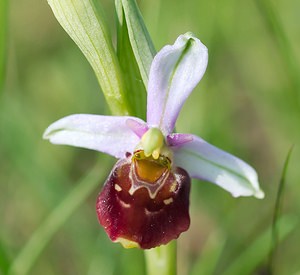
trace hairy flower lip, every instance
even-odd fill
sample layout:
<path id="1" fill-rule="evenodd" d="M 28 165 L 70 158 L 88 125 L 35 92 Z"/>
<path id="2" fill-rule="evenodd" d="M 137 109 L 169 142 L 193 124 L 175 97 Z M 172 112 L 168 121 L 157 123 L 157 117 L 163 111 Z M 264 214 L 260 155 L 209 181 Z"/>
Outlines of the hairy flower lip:
<path id="1" fill-rule="evenodd" d="M 181 233 L 187 230 L 190 224 L 189 205 L 190 179 L 188 175 L 183 169 L 177 168 L 170 173 L 165 183 L 160 189 L 154 198 L 151 198 L 146 188 L 141 188 L 132 194 L 129 193 L 130 187 L 133 181 L 130 177 L 128 172 L 132 164 L 130 158 L 119 160 L 114 167 L 98 197 L 96 207 L 99 221 L 113 242 L 119 242 L 126 247 L 135 247 L 143 249 L 149 249 L 169 242 L 170 240 L 178 238 Z M 176 188 L 172 187 L 175 180 L 176 182 Z M 119 185 L 118 191 L 114 186 Z"/>

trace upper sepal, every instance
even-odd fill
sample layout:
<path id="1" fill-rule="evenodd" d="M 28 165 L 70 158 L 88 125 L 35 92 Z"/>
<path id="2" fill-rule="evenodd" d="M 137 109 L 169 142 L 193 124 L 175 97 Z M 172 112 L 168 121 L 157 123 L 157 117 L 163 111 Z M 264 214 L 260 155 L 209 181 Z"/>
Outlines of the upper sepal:
<path id="1" fill-rule="evenodd" d="M 169 134 L 173 131 L 177 117 L 182 106 L 189 95 L 201 79 L 206 69 L 208 58 L 208 52 L 206 47 L 192 33 L 187 33 L 178 37 L 174 45 L 168 45 L 162 48 L 155 57 L 151 65 L 148 87 L 147 110 L 147 123 L 151 126 L 160 128 L 165 135 Z"/>

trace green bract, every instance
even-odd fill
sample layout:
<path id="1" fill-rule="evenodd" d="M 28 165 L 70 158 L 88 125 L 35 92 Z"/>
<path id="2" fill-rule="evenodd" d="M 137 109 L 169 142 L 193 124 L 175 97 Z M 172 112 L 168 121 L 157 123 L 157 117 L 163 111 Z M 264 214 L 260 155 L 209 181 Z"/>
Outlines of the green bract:
<path id="1" fill-rule="evenodd" d="M 147 88 L 148 82 L 148 78 L 152 61 L 156 53 L 155 49 L 149 34 L 144 24 L 143 20 L 136 3 L 134 0 L 118 0 L 115 2 L 121 2 L 123 9 L 128 30 L 129 37 L 132 48 L 138 65 L 140 70 L 143 81 Z"/>
<path id="2" fill-rule="evenodd" d="M 58 21 L 81 50 L 93 68 L 105 97 L 110 108 L 114 114 L 128 114 L 129 110 L 124 94 L 125 87 L 118 60 L 115 53 L 110 36 L 99 6 L 92 0 L 66 0 L 62 1 L 58 0 L 47 0 L 52 9 Z"/>
<path id="3" fill-rule="evenodd" d="M 146 88 L 148 81 L 148 77 L 151 63 L 156 52 L 135 1 L 133 0 L 116 0 L 117 24 L 117 50 L 114 49 L 101 7 L 97 1 L 93 0 L 67 0 L 63 1 L 57 0 L 47 0 L 54 13 L 54 14 L 61 25 L 81 50 L 93 68 L 107 102 L 113 114 L 118 115 L 125 115 L 130 114 L 143 117 L 145 113 L 146 97 Z"/>

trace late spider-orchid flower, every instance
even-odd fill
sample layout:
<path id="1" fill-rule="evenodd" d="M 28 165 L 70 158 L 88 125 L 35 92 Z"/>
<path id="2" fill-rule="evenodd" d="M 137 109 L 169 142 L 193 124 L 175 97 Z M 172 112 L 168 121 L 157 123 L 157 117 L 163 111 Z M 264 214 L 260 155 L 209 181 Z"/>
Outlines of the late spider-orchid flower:
<path id="1" fill-rule="evenodd" d="M 255 170 L 243 161 L 209 144 L 202 139 L 191 134 L 173 133 L 177 117 L 184 102 L 202 77 L 206 69 L 208 58 L 207 48 L 196 37 L 188 33 L 178 37 L 174 45 L 167 45 L 155 56 L 150 69 L 147 104 L 147 123 L 137 117 L 123 116 L 108 116 L 81 114 L 67 116 L 50 125 L 43 136 L 55 144 L 63 144 L 92 149 L 112 155 L 119 159 L 112 170 L 97 200 L 97 212 L 100 224 L 104 227 L 111 240 L 115 242 L 121 242 L 124 247 L 138 247 L 146 249 L 158 246 L 177 238 L 180 234 L 188 229 L 190 222 L 189 209 L 190 177 L 205 180 L 216 184 L 231 193 L 234 197 L 243 196 L 254 196 L 262 199 L 264 195 L 260 188 Z"/>

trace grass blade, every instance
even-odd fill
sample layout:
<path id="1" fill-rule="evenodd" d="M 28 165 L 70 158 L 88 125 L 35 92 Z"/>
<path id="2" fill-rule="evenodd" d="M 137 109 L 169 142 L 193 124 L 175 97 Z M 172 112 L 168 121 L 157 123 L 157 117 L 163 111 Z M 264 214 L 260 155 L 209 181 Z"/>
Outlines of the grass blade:
<path id="1" fill-rule="evenodd" d="M 86 199 L 95 189 L 103 179 L 103 171 L 108 171 L 111 164 L 110 161 L 103 161 L 102 159 L 101 163 L 98 161 L 88 175 L 81 180 L 77 185 L 64 199 L 56 208 L 54 208 L 50 214 L 34 233 L 12 263 L 8 274 L 13 275 L 19 275 L 28 274 L 35 261 L 54 235 L 71 215 Z"/>
<path id="2" fill-rule="evenodd" d="M 269 249 L 270 236 L 272 232 L 272 228 L 271 226 L 264 232 L 237 257 L 233 263 L 226 268 L 222 274 L 224 275 L 241 274 L 245 275 L 249 274 L 254 274 L 255 269 L 261 264 L 268 255 Z M 298 225 L 299 221 L 298 217 L 286 215 L 282 217 L 278 220 L 279 236 L 278 241 L 283 241 Z"/>
<path id="3" fill-rule="evenodd" d="M 8 0 L 1 0 L 0 3 L 0 94 L 4 87 L 5 75 L 6 58 L 7 46 L 7 38 L 8 18 Z"/>
<path id="4" fill-rule="evenodd" d="M 272 228 L 272 238 L 271 249 L 269 257 L 269 261 L 267 267 L 269 274 L 272 274 L 274 261 L 273 262 L 279 240 L 279 236 L 278 221 L 280 213 L 282 207 L 282 203 L 284 190 L 286 183 L 286 178 L 287 170 L 291 154 L 293 150 L 293 145 L 288 152 L 284 165 L 278 189 L 275 205 L 273 217 Z"/>
<path id="5" fill-rule="evenodd" d="M 273 274 L 273 261 L 276 249 L 280 241 L 281 241 L 297 226 L 299 221 L 297 217 L 291 216 L 284 216 L 279 218 L 283 197 L 284 188 L 286 183 L 286 178 L 287 170 L 290 158 L 293 149 L 293 145 L 288 152 L 283 168 L 277 194 L 274 211 L 272 224 L 268 230 L 264 233 L 237 258 L 232 265 L 231 264 L 224 274 L 251 274 L 268 255 L 269 252 L 269 260 L 266 268 L 263 268 L 266 274 Z M 268 244 L 270 240 L 269 237 L 271 236 L 272 240 L 270 250 Z"/>

